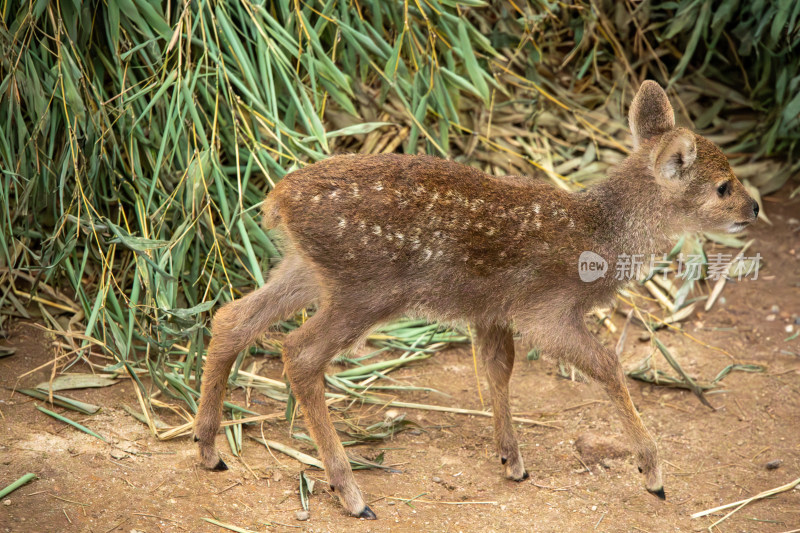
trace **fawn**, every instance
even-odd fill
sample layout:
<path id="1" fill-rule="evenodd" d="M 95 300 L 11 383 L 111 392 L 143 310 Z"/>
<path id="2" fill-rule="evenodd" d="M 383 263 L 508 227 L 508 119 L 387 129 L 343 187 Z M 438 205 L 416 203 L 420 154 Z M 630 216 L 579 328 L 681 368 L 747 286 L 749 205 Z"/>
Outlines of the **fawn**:
<path id="1" fill-rule="evenodd" d="M 371 519 L 377 518 L 365 502 L 326 408 L 323 373 L 332 358 L 360 341 L 377 325 L 404 314 L 472 323 L 486 367 L 491 393 L 496 444 L 507 478 L 520 481 L 528 477 L 512 426 L 507 389 L 514 361 L 513 331 L 517 330 L 544 352 L 571 363 L 605 389 L 630 439 L 648 491 L 665 499 L 657 446 L 633 406 L 618 358 L 588 332 L 583 318 L 594 306 L 610 300 L 624 284 L 613 275 L 618 256 L 664 252 L 681 231 L 710 230 L 739 231 L 757 218 L 758 206 L 732 172 L 727 159 L 712 142 L 684 128 L 675 128 L 673 109 L 659 84 L 646 80 L 633 99 L 629 115 L 635 151 L 609 173 L 608 179 L 585 192 L 569 193 L 526 177 L 494 177 L 468 166 L 428 156 L 389 154 L 336 156 L 293 172 L 280 181 L 264 203 L 265 225 L 280 228 L 287 239 L 284 257 L 263 287 L 218 309 L 214 318 L 195 430 L 202 465 L 216 471 L 228 468 L 214 450 L 227 380 L 236 355 L 275 322 L 316 300 L 317 313 L 285 339 L 283 355 L 286 375 L 303 411 L 325 467 L 330 486 L 350 515 Z M 579 277 L 579 256 L 589 250 L 608 262 L 610 273 L 587 283 Z"/>

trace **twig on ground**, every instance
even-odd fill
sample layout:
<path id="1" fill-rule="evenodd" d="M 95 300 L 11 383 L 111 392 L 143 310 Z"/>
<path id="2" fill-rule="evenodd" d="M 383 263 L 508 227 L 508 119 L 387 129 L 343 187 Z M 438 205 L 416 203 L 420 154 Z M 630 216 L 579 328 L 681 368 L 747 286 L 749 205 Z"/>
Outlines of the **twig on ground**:
<path id="1" fill-rule="evenodd" d="M 709 532 L 716 526 L 727 519 L 742 508 L 752 502 L 786 491 L 791 490 L 800 484 L 800 477 L 793 481 L 779 487 L 762 492 L 750 498 L 703 511 L 692 514 L 691 518 L 695 519 L 723 510 L 733 507 L 737 507 L 735 509 L 708 527 Z"/>

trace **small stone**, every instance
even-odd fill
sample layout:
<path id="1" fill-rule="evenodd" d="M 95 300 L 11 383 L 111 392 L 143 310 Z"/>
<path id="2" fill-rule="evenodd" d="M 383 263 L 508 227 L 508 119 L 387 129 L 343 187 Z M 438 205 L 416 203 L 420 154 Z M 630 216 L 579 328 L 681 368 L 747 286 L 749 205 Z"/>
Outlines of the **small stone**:
<path id="1" fill-rule="evenodd" d="M 396 502 L 392 500 L 390 500 L 387 505 L 392 506 L 396 505 Z"/>
<path id="2" fill-rule="evenodd" d="M 604 459 L 612 459 L 626 457 L 630 454 L 629 450 L 621 445 L 617 439 L 599 435 L 591 432 L 583 432 L 575 442 L 575 446 L 584 461 L 588 463 L 598 463 Z"/>
<path id="3" fill-rule="evenodd" d="M 775 459 L 766 463 L 765 468 L 768 470 L 774 470 L 779 468 L 783 461 L 779 459 Z"/>
<path id="4" fill-rule="evenodd" d="M 597 510 L 597 506 L 595 505 L 594 504 L 591 508 L 592 511 L 596 511 Z"/>
<path id="5" fill-rule="evenodd" d="M 432 479 L 433 482 L 438 483 L 442 483 L 442 479 L 440 477 L 436 476 L 435 475 Z"/>
<path id="6" fill-rule="evenodd" d="M 276 482 L 280 482 L 282 478 L 283 477 L 281 472 L 277 471 L 274 471 L 272 475 L 272 480 Z"/>
<path id="7" fill-rule="evenodd" d="M 418 436 L 422 434 L 421 430 L 415 429 L 413 429 L 409 431 L 409 434 L 416 436 Z"/>
<path id="8" fill-rule="evenodd" d="M 766 316 L 765 319 L 767 322 L 771 322 L 775 321 L 777 317 L 776 314 L 770 314 Z"/>
<path id="9" fill-rule="evenodd" d="M 780 312 L 780 307 L 777 305 L 772 305 L 770 309 L 770 312 L 774 314 L 776 314 Z"/>
<path id="10" fill-rule="evenodd" d="M 794 324 L 796 325 L 800 325 L 800 316 L 797 316 L 794 320 Z"/>
<path id="11" fill-rule="evenodd" d="M 310 516 L 310 515 L 309 511 L 304 510 L 300 510 L 295 513 L 295 516 L 296 520 L 301 521 L 305 521 L 309 520 Z"/>
<path id="12" fill-rule="evenodd" d="M 110 453 L 111 457 L 119 460 L 129 456 L 124 451 L 117 449 L 113 449 Z"/>
<path id="13" fill-rule="evenodd" d="M 789 324 L 790 325 L 786 325 L 785 328 L 786 333 L 792 333 L 794 328 L 793 329 L 793 325 Z"/>
<path id="14" fill-rule="evenodd" d="M 3 504 L 6 506 L 10 506 L 12 502 L 11 501 L 10 499 L 7 499 L 3 501 Z"/>
<path id="15" fill-rule="evenodd" d="M 389 421 L 393 420 L 399 417 L 400 416 L 400 412 L 398 410 L 392 409 L 385 412 L 384 418 Z"/>
<path id="16" fill-rule="evenodd" d="M 650 335 L 648 332 L 644 332 L 638 337 L 639 341 L 644 342 L 648 342 L 650 339 Z"/>

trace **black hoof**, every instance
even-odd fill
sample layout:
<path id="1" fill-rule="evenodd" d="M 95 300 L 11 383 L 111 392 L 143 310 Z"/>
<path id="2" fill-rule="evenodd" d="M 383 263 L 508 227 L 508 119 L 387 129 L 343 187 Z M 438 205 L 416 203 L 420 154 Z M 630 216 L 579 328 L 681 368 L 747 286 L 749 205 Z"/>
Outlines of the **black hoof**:
<path id="1" fill-rule="evenodd" d="M 517 482 L 521 482 L 526 480 L 530 477 L 528 472 L 526 470 L 523 475 L 520 479 L 516 480 Z"/>
<path id="2" fill-rule="evenodd" d="M 365 507 L 359 515 L 356 516 L 359 518 L 363 518 L 369 520 L 375 520 L 378 518 L 368 505 L 365 505 Z"/>
<path id="3" fill-rule="evenodd" d="M 637 466 L 639 473 L 643 473 L 643 469 L 639 466 Z"/>
<path id="4" fill-rule="evenodd" d="M 655 495 L 656 496 L 660 499 L 662 500 L 666 500 L 666 497 L 665 492 L 663 487 L 660 488 L 656 490 L 652 490 L 648 489 L 648 492 Z"/>
<path id="5" fill-rule="evenodd" d="M 199 441 L 199 437 L 197 435 L 193 435 L 193 440 L 194 442 L 198 442 Z"/>
<path id="6" fill-rule="evenodd" d="M 211 469 L 214 471 L 224 471 L 229 469 L 229 468 L 226 464 L 221 458 L 216 465 Z"/>
<path id="7" fill-rule="evenodd" d="M 507 463 L 507 458 L 505 457 L 501 457 L 501 464 L 504 465 Z"/>

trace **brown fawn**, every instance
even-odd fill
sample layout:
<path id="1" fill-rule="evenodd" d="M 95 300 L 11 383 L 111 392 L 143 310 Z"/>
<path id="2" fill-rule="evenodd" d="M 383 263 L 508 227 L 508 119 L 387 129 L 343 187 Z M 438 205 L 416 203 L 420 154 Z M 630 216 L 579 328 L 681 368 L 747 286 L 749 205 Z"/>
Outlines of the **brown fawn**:
<path id="1" fill-rule="evenodd" d="M 286 375 L 303 411 L 327 473 L 330 486 L 348 512 L 357 517 L 376 518 L 361 494 L 326 407 L 323 374 L 333 357 L 358 343 L 377 325 L 405 314 L 473 324 L 476 343 L 484 359 L 491 392 L 496 445 L 508 479 L 520 481 L 528 477 L 512 426 L 508 385 L 514 362 L 514 330 L 545 353 L 570 363 L 604 387 L 632 443 L 648 491 L 665 499 L 657 446 L 633 406 L 618 357 L 589 333 L 583 318 L 594 306 L 609 301 L 625 283 L 614 275 L 619 255 L 660 253 L 670 248 L 675 236 L 685 231 L 716 230 L 739 231 L 757 218 L 758 206 L 732 172 L 726 157 L 711 141 L 675 125 L 673 109 L 659 84 L 646 80 L 634 98 L 629 115 L 635 151 L 609 173 L 608 179 L 587 191 L 571 194 L 526 177 L 494 177 L 468 166 L 428 156 L 389 154 L 336 156 L 288 174 L 268 196 L 264 206 L 265 225 L 280 228 L 286 239 L 286 253 L 263 287 L 218 309 L 214 318 L 195 429 L 202 465 L 215 471 L 228 468 L 214 449 L 228 376 L 235 357 L 273 323 L 316 301 L 317 313 L 285 338 L 283 356 Z M 586 283 L 579 274 L 579 256 L 589 250 L 607 262 L 608 273 Z"/>

